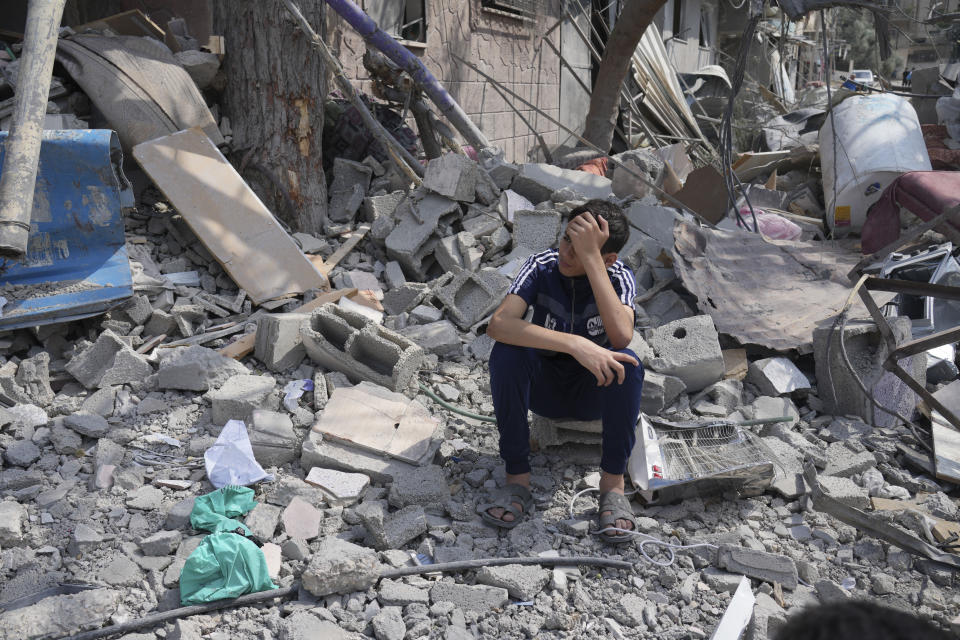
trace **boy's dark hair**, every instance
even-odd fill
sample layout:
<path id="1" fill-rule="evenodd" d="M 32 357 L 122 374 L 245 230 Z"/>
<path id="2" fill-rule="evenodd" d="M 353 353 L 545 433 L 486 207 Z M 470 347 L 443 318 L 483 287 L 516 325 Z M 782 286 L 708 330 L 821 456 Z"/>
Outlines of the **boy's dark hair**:
<path id="1" fill-rule="evenodd" d="M 626 243 L 630 234 L 629 224 L 621 208 L 615 203 L 600 199 L 591 199 L 571 211 L 565 220 L 569 221 L 584 212 L 590 212 L 595 217 L 602 216 L 608 224 L 610 236 L 601 248 L 601 254 L 618 253 Z"/>
<path id="2" fill-rule="evenodd" d="M 847 602 L 835 603 L 811 608 L 791 617 L 775 636 L 775 640 L 948 640 L 954 636 L 937 628 L 931 623 L 913 614 L 889 607 L 881 606 L 865 600 L 852 600 Z"/>

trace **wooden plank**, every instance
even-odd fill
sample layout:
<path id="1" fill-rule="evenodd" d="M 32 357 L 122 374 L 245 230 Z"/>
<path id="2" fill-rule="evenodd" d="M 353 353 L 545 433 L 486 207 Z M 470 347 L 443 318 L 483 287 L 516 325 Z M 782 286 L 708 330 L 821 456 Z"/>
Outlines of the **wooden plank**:
<path id="1" fill-rule="evenodd" d="M 240 359 L 251 353 L 254 349 L 256 337 L 256 331 L 252 331 L 219 350 L 219 354 L 236 359 Z M 310 312 L 328 302 L 336 302 L 344 296 L 351 297 L 357 295 L 357 288 L 342 289 L 323 294 L 295 309 L 295 313 L 305 313 Z"/>
<path id="2" fill-rule="evenodd" d="M 362 225 L 352 232 L 351 231 L 350 237 L 332 254 L 328 260 L 322 262 L 322 266 L 318 267 L 321 273 L 326 277 L 331 272 L 344 257 L 350 253 L 353 249 L 365 236 L 370 229 L 370 225 Z"/>
<path id="3" fill-rule="evenodd" d="M 926 507 L 914 501 L 895 500 L 873 497 L 871 503 L 875 511 L 895 511 L 907 509 L 916 510 L 935 521 L 931 528 L 934 538 L 939 542 L 943 542 L 949 539 L 955 534 L 960 538 L 960 523 L 942 519 L 932 515 Z M 957 542 L 954 547 L 960 548 L 960 542 Z M 923 499 L 918 493 L 917 501 Z"/>
<path id="4" fill-rule="evenodd" d="M 133 151 L 134 157 L 174 206 L 200 240 L 235 282 L 246 291 L 255 304 L 312 289 L 327 289 L 327 280 L 302 253 L 293 240 L 280 226 L 271 213 L 200 128 L 194 128 L 138 144 Z"/>
<path id="5" fill-rule="evenodd" d="M 746 351 L 743 349 L 730 349 L 722 351 L 725 369 L 724 379 L 729 379 L 742 380 L 746 377 L 748 370 L 748 363 Z"/>
<path id="6" fill-rule="evenodd" d="M 165 31 L 142 12 L 138 9 L 134 9 L 73 27 L 78 34 L 90 29 L 101 31 L 106 29 L 118 35 L 139 36 L 148 36 L 163 41 L 165 36 Z"/>

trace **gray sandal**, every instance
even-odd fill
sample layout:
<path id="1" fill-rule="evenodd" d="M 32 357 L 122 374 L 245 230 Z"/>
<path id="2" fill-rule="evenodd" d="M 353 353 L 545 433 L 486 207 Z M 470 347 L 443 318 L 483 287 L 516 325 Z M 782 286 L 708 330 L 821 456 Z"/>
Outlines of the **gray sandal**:
<path id="1" fill-rule="evenodd" d="M 530 490 L 522 485 L 512 483 L 504 486 L 494 494 L 494 502 L 482 504 L 477 507 L 477 512 L 485 522 L 500 528 L 511 529 L 520 523 L 521 517 L 531 511 L 534 501 Z M 487 512 L 494 508 L 502 508 L 505 513 L 510 513 L 515 517 L 511 522 L 493 516 Z M 521 503 L 521 509 L 517 509 L 512 503 Z"/>
<path id="2" fill-rule="evenodd" d="M 638 526 L 628 498 L 621 494 L 610 491 L 601 495 L 599 501 L 598 518 L 599 528 L 595 533 L 602 539 L 611 544 L 622 544 L 631 540 L 634 536 L 630 534 L 621 532 L 611 533 L 601 533 L 604 529 L 615 527 L 618 519 L 627 520 L 632 524 L 632 531 L 637 531 Z"/>

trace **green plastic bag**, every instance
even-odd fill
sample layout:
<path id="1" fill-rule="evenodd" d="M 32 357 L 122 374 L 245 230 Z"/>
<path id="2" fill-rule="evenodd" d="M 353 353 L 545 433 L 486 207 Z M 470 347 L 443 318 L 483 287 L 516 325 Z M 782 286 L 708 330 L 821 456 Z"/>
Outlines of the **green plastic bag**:
<path id="1" fill-rule="evenodd" d="M 256 544 L 240 535 L 228 532 L 209 534 L 187 559 L 180 576 L 181 605 L 199 604 L 277 588 L 270 579 L 264 554 Z"/>
<path id="2" fill-rule="evenodd" d="M 229 485 L 205 495 L 196 498 L 190 517 L 191 525 L 194 529 L 210 531 L 214 533 L 228 531 L 232 532 L 240 529 L 247 536 L 251 535 L 250 530 L 242 523 L 232 518 L 248 513 L 257 505 L 252 488 Z"/>

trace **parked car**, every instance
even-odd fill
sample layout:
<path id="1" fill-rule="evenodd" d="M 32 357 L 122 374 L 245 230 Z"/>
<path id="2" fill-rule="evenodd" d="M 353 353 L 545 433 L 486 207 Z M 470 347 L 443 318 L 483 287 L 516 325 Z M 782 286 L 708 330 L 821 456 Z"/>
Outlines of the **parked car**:
<path id="1" fill-rule="evenodd" d="M 877 85 L 874 75 L 871 70 L 853 70 L 850 77 L 855 82 L 870 87 L 876 87 Z"/>

